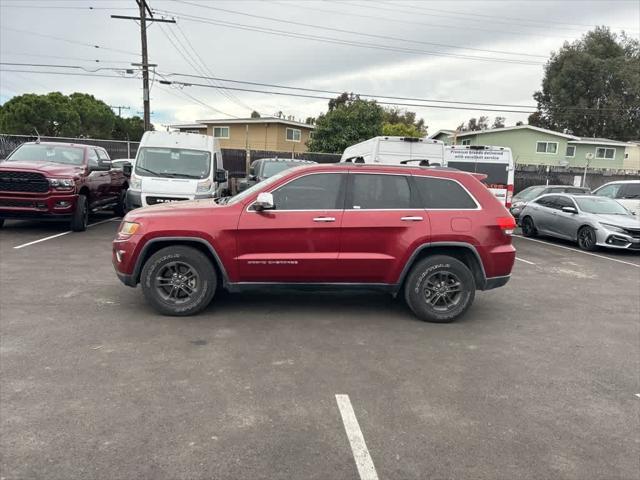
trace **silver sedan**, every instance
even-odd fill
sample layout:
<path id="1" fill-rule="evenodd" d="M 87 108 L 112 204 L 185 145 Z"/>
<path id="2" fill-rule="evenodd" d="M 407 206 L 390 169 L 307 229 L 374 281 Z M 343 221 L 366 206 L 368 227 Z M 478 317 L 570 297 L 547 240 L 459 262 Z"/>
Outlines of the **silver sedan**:
<path id="1" fill-rule="evenodd" d="M 551 236 L 577 242 L 581 249 L 592 251 L 602 247 L 636 250 L 640 251 L 640 218 L 634 215 L 622 205 L 610 198 L 585 195 L 550 194 L 542 196 L 527 204 L 520 214 L 520 222 L 524 236 L 531 237 L 538 234 Z"/>

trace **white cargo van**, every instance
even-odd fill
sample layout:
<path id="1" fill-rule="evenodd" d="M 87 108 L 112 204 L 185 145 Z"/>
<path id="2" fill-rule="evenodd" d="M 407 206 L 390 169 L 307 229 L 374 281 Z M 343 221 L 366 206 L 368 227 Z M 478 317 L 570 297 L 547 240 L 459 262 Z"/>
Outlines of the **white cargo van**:
<path id="1" fill-rule="evenodd" d="M 428 160 L 430 165 L 441 165 L 443 160 L 444 143 L 440 141 L 424 138 L 389 136 L 378 136 L 348 147 L 342 154 L 341 162 L 370 163 L 401 163 L 408 160 Z"/>
<path id="2" fill-rule="evenodd" d="M 207 135 L 177 132 L 145 132 L 141 140 L 136 157 L 131 168 L 129 187 L 127 194 L 127 210 L 156 204 L 218 196 L 227 189 L 227 173 L 223 166 L 221 150 L 217 139 Z"/>
<path id="3" fill-rule="evenodd" d="M 487 178 L 483 181 L 492 192 L 506 207 L 510 209 L 514 188 L 514 177 L 515 167 L 511 151 L 509 147 L 477 145 L 455 145 L 445 147 L 444 166 L 468 172 L 486 174 Z"/>

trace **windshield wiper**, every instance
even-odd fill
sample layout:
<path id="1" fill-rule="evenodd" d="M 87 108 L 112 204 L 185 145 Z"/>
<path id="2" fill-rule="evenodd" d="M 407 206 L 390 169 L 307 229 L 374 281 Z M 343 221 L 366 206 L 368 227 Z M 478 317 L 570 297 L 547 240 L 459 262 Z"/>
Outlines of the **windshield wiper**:
<path id="1" fill-rule="evenodd" d="M 136 168 L 136 170 L 141 170 L 145 172 L 149 173 L 156 176 L 160 176 L 160 174 L 159 173 L 141 166 L 137 165 Z"/>
<path id="2" fill-rule="evenodd" d="M 200 179 L 201 177 L 196 175 L 192 175 L 183 173 L 172 172 L 170 173 L 166 173 L 162 174 L 173 178 L 183 178 Z"/>

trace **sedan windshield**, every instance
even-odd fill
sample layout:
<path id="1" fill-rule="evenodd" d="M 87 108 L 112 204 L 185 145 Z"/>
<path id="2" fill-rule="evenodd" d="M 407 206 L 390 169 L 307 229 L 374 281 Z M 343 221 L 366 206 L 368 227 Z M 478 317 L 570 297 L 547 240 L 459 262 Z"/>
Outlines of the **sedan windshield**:
<path id="1" fill-rule="evenodd" d="M 283 171 L 300 165 L 300 163 L 298 162 L 276 161 L 271 162 L 265 162 L 263 169 L 262 176 L 264 178 L 268 178 L 274 175 Z"/>
<path id="2" fill-rule="evenodd" d="M 525 189 L 514 196 L 513 199 L 515 201 L 520 200 L 518 201 L 523 201 L 527 202 L 532 200 L 536 198 L 542 194 L 546 187 L 542 186 L 534 186 Z"/>
<path id="3" fill-rule="evenodd" d="M 10 155 L 6 160 L 7 162 L 18 161 L 47 162 L 72 165 L 83 165 L 84 157 L 84 149 L 79 147 L 73 147 L 61 145 L 39 144 L 23 144 Z"/>
<path id="4" fill-rule="evenodd" d="M 630 215 L 629 211 L 616 201 L 606 197 L 599 197 L 596 196 L 592 197 L 574 197 L 580 209 L 585 212 L 595 214 L 605 214 L 626 215 Z"/>
<path id="5" fill-rule="evenodd" d="M 145 147 L 140 149 L 135 162 L 135 175 L 142 176 L 183 178 L 203 179 L 209 176 L 211 169 L 211 156 L 209 152 L 203 151 L 171 148 L 149 147 Z"/>

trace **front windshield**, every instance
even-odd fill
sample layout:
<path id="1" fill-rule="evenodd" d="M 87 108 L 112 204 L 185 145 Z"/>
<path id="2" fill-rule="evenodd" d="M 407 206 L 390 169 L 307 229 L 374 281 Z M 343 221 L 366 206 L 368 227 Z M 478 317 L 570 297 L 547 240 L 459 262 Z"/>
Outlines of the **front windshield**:
<path id="1" fill-rule="evenodd" d="M 209 176 L 211 169 L 211 156 L 209 152 L 205 151 L 191 150 L 175 148 L 155 147 L 144 147 L 139 150 L 135 163 L 135 174 L 139 176 L 166 177 L 184 178 L 203 179 Z"/>
<path id="2" fill-rule="evenodd" d="M 84 149 L 79 147 L 73 147 L 62 145 L 38 144 L 23 144 L 10 155 L 6 160 L 7 162 L 18 161 L 49 162 L 55 163 L 81 166 L 84 162 Z"/>
<path id="3" fill-rule="evenodd" d="M 581 210 L 588 213 L 597 214 L 629 215 L 629 211 L 616 201 L 606 197 L 592 196 L 594 197 L 575 197 L 576 202 Z"/>
<path id="4" fill-rule="evenodd" d="M 546 188 L 542 186 L 533 186 L 535 187 L 530 187 L 520 192 L 513 197 L 514 201 L 518 200 L 527 202 L 532 200 L 540 195 L 542 191 Z"/>
<path id="5" fill-rule="evenodd" d="M 284 171 L 271 177 L 261 182 L 255 184 L 249 188 L 238 194 L 230 198 L 227 204 L 235 204 L 240 202 L 249 197 L 256 192 L 276 182 L 285 176 Z"/>
<path id="6" fill-rule="evenodd" d="M 301 164 L 297 162 L 277 161 L 271 162 L 265 162 L 263 169 L 262 178 L 268 178 L 287 169 L 295 167 Z"/>

